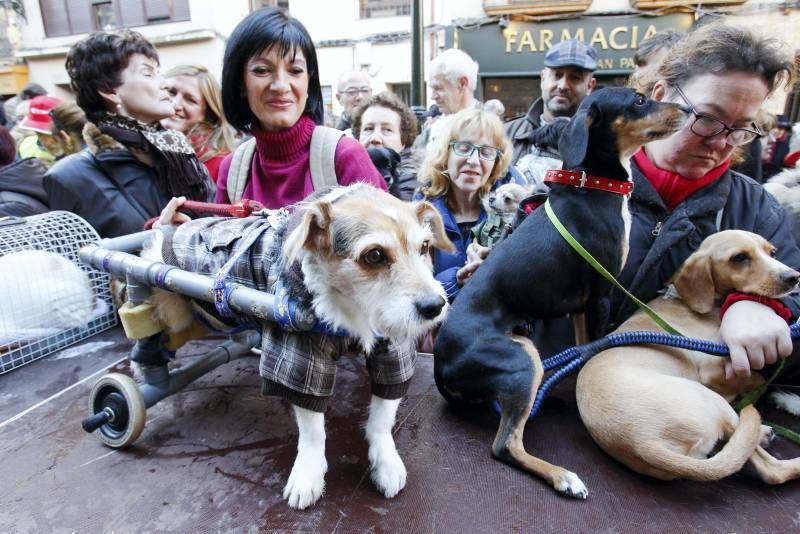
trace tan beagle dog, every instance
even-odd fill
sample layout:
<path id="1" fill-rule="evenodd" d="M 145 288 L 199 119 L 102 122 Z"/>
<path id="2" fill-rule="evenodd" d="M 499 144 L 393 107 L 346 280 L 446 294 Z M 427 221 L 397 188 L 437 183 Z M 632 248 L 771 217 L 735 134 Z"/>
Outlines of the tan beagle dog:
<path id="1" fill-rule="evenodd" d="M 749 461 L 763 481 L 776 485 L 800 476 L 800 459 L 777 460 L 763 448 L 772 436 L 772 429 L 762 425 L 759 413 L 751 405 L 737 414 L 730 404 L 735 397 L 764 383 L 764 377 L 759 372 L 725 381 L 724 358 L 700 352 L 658 345 L 635 345 L 615 348 L 602 352 L 590 360 L 579 374 L 576 391 L 580 414 L 593 439 L 610 455 L 637 472 L 661 479 L 717 480 L 737 472 Z M 800 274 L 773 258 L 775 248 L 759 235 L 743 231 L 729 230 L 710 235 L 686 261 L 673 282 L 679 296 L 654 299 L 649 305 L 684 335 L 719 342 L 719 299 L 733 290 L 777 299 L 796 288 Z M 639 311 L 616 331 L 660 330 L 647 315 Z M 719 452 L 709 457 L 719 441 L 726 442 Z"/>

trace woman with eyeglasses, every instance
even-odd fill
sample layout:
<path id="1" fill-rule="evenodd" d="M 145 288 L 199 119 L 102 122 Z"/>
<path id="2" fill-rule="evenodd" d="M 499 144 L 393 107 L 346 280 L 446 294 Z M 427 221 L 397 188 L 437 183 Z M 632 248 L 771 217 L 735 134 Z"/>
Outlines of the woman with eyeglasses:
<path id="1" fill-rule="evenodd" d="M 424 198 L 432 203 L 443 217 L 446 233 L 457 249 L 456 253 L 452 254 L 437 250 L 433 252 L 433 262 L 434 274 L 444 287 L 449 299 L 453 300 L 462 286 L 480 265 L 488 252 L 486 248 L 471 244 L 473 240 L 472 227 L 484 220 L 487 215 L 481 206 L 481 197 L 498 185 L 508 182 L 511 178 L 507 173 L 513 151 L 498 115 L 469 107 L 449 118 L 447 129 L 448 135 L 442 135 L 437 138 L 419 172 L 418 178 L 422 186 L 418 198 Z"/>
<path id="2" fill-rule="evenodd" d="M 651 97 L 658 101 L 679 103 L 687 109 L 687 121 L 683 129 L 668 138 L 646 144 L 630 161 L 635 186 L 629 204 L 632 220 L 627 261 L 618 281 L 644 302 L 656 297 L 690 254 L 696 250 L 704 238 L 720 230 L 737 229 L 761 234 L 777 248 L 776 259 L 796 268 L 800 265 L 800 251 L 791 234 L 792 225 L 775 199 L 753 180 L 730 169 L 731 157 L 735 149 L 763 135 L 756 123 L 756 116 L 767 97 L 779 86 L 791 87 L 794 70 L 793 56 L 783 42 L 757 36 L 748 29 L 719 25 L 708 25 L 689 33 L 675 46 L 662 64 Z M 749 375 L 751 368 L 759 370 L 792 353 L 792 345 L 787 322 L 781 315 L 789 314 L 794 322 L 800 315 L 800 295 L 791 295 L 777 301 L 736 293 L 724 297 L 720 336 L 730 349 L 731 357 L 726 363 L 726 376 Z M 615 289 L 611 295 L 608 331 L 617 327 L 636 310 L 636 305 Z M 560 349 L 553 346 L 548 354 Z"/>

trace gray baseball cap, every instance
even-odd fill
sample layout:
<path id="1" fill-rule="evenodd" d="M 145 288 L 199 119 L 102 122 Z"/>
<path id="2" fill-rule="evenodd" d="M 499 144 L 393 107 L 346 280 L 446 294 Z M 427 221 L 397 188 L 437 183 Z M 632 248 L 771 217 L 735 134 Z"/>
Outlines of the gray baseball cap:
<path id="1" fill-rule="evenodd" d="M 545 66 L 550 68 L 573 67 L 591 71 L 596 70 L 598 54 L 595 48 L 575 39 L 560 42 L 552 46 L 547 52 L 545 58 Z"/>

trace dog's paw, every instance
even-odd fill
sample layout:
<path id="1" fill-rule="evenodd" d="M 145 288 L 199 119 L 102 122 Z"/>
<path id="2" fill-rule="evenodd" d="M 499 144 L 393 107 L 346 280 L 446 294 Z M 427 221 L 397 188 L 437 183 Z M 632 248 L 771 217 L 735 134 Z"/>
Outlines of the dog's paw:
<path id="1" fill-rule="evenodd" d="M 770 400 L 779 408 L 795 416 L 800 416 L 800 396 L 795 394 L 782 391 L 776 391 L 769 396 Z"/>
<path id="2" fill-rule="evenodd" d="M 586 499 L 588 496 L 588 490 L 584 484 L 575 473 L 566 471 L 564 477 L 560 480 L 555 481 L 554 488 L 561 493 L 573 498 L 582 499 Z"/>
<path id="3" fill-rule="evenodd" d="M 407 472 L 403 462 L 396 450 L 393 446 L 386 445 L 382 447 L 370 447 L 371 478 L 378 489 L 385 497 L 390 498 L 394 497 L 405 487 L 407 476 Z"/>
<path id="4" fill-rule="evenodd" d="M 771 444 L 776 436 L 776 434 L 773 428 L 769 426 L 765 425 L 761 425 L 761 429 L 760 433 L 759 444 L 762 448 L 766 448 Z"/>
<path id="5" fill-rule="evenodd" d="M 321 497 L 324 491 L 324 476 L 327 470 L 327 463 L 324 458 L 320 460 L 312 458 L 297 456 L 288 481 L 283 492 L 283 497 L 292 508 L 299 509 L 304 509 L 313 504 Z"/>

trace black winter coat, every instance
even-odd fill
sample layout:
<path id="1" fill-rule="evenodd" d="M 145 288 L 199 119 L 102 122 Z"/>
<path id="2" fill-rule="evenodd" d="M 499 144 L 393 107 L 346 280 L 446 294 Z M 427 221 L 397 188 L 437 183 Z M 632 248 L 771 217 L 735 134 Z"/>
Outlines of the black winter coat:
<path id="1" fill-rule="evenodd" d="M 44 187 L 47 192 L 51 209 L 70 211 L 84 218 L 103 238 L 120 236 L 141 231 L 145 222 L 158 214 L 171 198 L 159 184 L 152 168 L 140 162 L 126 148 L 121 148 L 103 151 L 95 155 L 87 148 L 76 154 L 71 155 L 57 162 L 47 173 L 44 180 Z"/>
<path id="2" fill-rule="evenodd" d="M 47 167 L 41 160 L 32 157 L 14 162 L 0 169 L 0 216 L 27 216 L 48 212 L 47 197 L 42 183 Z"/>
<path id="3" fill-rule="evenodd" d="M 749 231 L 763 236 L 778 249 L 776 259 L 796 269 L 800 267 L 800 250 L 792 234 L 792 222 L 782 206 L 756 182 L 750 178 L 729 170 L 716 181 L 693 194 L 669 214 L 660 197 L 632 160 L 631 164 L 635 187 L 629 206 L 633 220 L 630 239 L 630 250 L 626 265 L 618 279 L 630 291 L 645 302 L 655 298 L 688 257 L 699 247 L 704 238 L 720 230 L 736 229 Z M 615 289 L 611 299 L 611 328 L 615 328 L 637 310 L 636 305 Z M 792 295 L 782 300 L 791 309 L 793 318 L 800 318 L 800 295 Z"/>
<path id="4" fill-rule="evenodd" d="M 44 184 L 51 209 L 70 211 L 84 218 L 104 238 L 125 235 L 141 231 L 146 221 L 159 214 L 172 196 L 161 186 L 153 168 L 136 159 L 127 148 L 90 123 L 83 130 L 88 147 L 57 162 L 45 175 Z M 191 199 L 207 201 L 214 198 L 214 189 L 211 183 L 210 198 Z"/>

